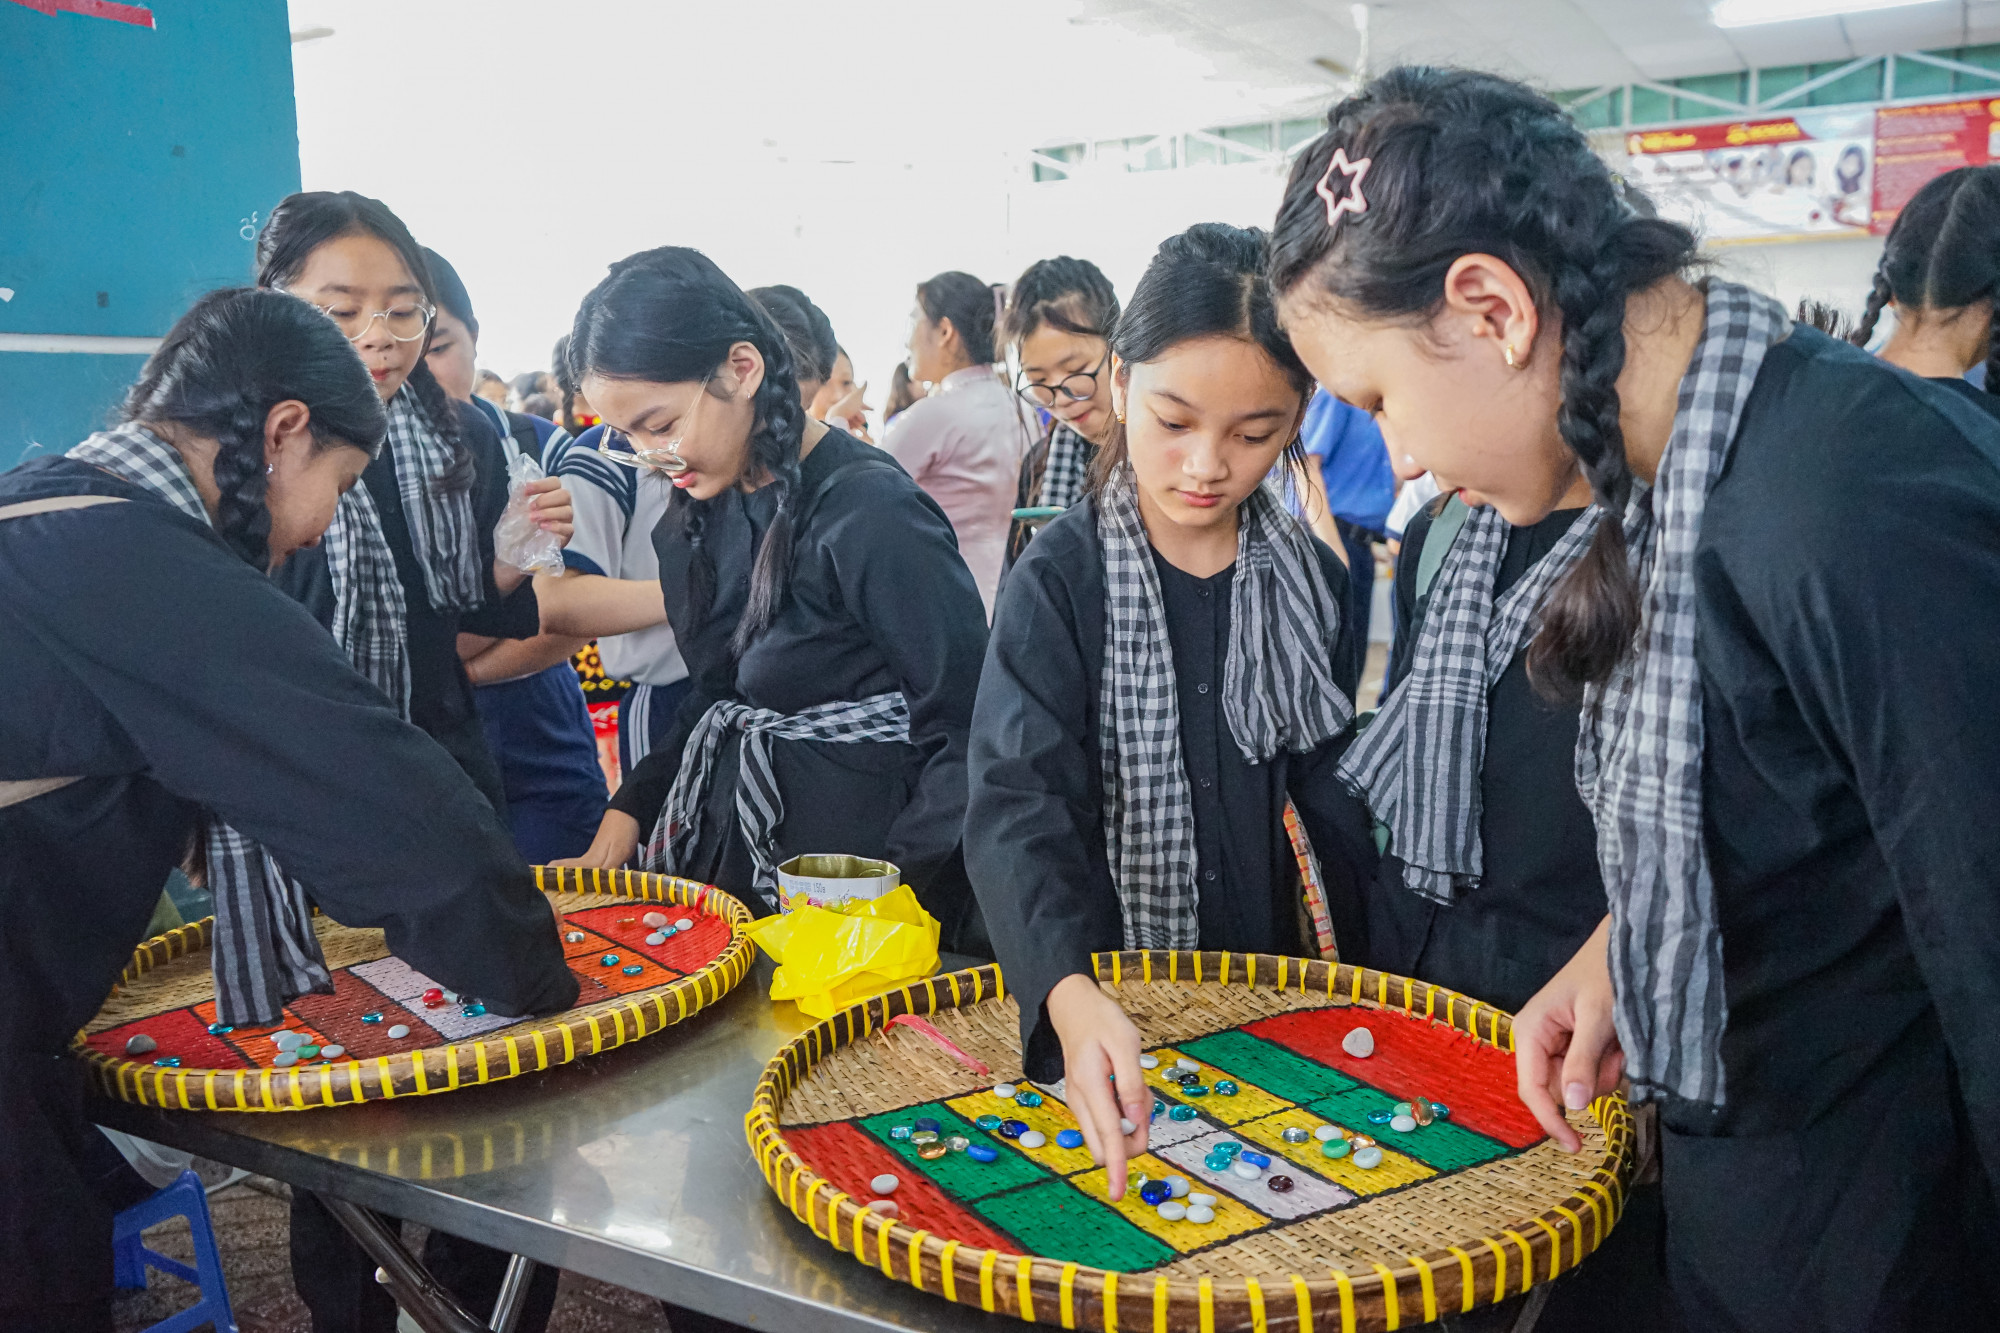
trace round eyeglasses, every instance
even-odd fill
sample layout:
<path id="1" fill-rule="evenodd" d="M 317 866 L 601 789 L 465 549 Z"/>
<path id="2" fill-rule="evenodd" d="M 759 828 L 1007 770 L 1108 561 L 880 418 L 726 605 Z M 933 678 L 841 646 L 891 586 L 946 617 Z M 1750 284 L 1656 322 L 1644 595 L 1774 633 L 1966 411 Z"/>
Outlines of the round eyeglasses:
<path id="1" fill-rule="evenodd" d="M 426 303 L 417 303 L 366 313 L 356 308 L 320 305 L 316 306 L 332 320 L 350 342 L 356 342 L 365 336 L 376 320 L 381 320 L 388 336 L 400 342 L 414 341 L 424 336 L 435 315 L 435 308 Z"/>
<path id="2" fill-rule="evenodd" d="M 1016 394 L 1039 408 L 1052 408 L 1058 401 L 1079 402 L 1091 399 L 1096 392 L 1098 376 L 1104 371 L 1110 357 L 1108 349 L 1096 366 L 1089 370 L 1071 373 L 1054 384 L 1032 381 L 1016 384 Z"/>

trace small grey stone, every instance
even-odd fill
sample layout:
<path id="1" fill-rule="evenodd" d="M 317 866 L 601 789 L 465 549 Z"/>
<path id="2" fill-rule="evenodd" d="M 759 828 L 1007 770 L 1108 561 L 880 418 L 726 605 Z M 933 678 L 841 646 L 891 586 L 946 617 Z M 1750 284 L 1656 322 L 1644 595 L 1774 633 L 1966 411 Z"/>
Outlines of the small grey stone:
<path id="1" fill-rule="evenodd" d="M 391 1039 L 401 1039 L 410 1036 L 410 1028 L 406 1025 L 398 1024 L 390 1027 L 387 1034 Z"/>
<path id="2" fill-rule="evenodd" d="M 129 1038 L 125 1046 L 126 1054 L 131 1055 L 141 1055 L 153 1052 L 157 1049 L 157 1042 L 151 1037 L 143 1033 L 138 1033 Z"/>

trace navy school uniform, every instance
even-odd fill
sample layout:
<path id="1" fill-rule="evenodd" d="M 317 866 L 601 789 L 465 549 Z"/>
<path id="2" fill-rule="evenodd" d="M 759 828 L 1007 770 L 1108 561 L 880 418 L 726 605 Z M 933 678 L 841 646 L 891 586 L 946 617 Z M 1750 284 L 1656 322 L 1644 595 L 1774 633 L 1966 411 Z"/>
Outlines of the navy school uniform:
<path id="1" fill-rule="evenodd" d="M 108 1329 L 110 1211 L 81 1178 L 82 1076 L 65 1048 L 117 979 L 206 807 L 271 850 L 342 923 L 385 928 L 393 951 L 447 986 L 479 994 L 506 1013 L 564 1009 L 577 995 L 548 911 L 499 820 L 443 749 L 396 714 L 313 619 L 206 527 L 147 492 L 79 461 L 47 457 L 0 475 L 0 504 L 73 493 L 118 496 L 127 502 L 0 522 L 0 739 L 0 781 L 80 776 L 83 780 L 0 811 L 0 1106 L 5 1142 L 0 1169 L 0 1325 Z"/>
<path id="2" fill-rule="evenodd" d="M 1097 716 L 1105 634 L 1103 557 L 1093 497 L 1048 523 L 1018 561 L 1000 595 L 974 717 L 965 858 L 993 944 L 1021 1010 L 1026 1073 L 1043 1082 L 1062 1076 L 1061 1050 L 1042 1007 L 1050 988 L 1071 973 L 1090 974 L 1092 953 L 1123 948 L 1122 921 L 1103 838 Z M 1282 820 L 1289 794 L 1318 849 L 1363 836 L 1352 829 L 1336 834 L 1331 821 L 1354 817 L 1329 799 L 1341 742 L 1332 740 L 1305 755 L 1283 753 L 1261 766 L 1243 760 L 1222 713 L 1222 670 L 1229 642 L 1233 569 L 1200 580 L 1155 557 L 1175 668 L 1182 743 L 1195 824 L 1201 949 L 1311 954 L 1303 936 L 1296 866 Z M 1334 679 L 1350 696 L 1356 684 L 1350 625 L 1342 623 Z M 1345 570 L 1330 550 L 1315 546 L 1337 605 L 1346 587 Z M 1340 875 L 1345 863 L 1321 852 L 1322 870 Z M 1331 906 L 1357 901 L 1350 887 L 1330 894 Z M 1336 915 L 1337 935 L 1355 926 Z"/>

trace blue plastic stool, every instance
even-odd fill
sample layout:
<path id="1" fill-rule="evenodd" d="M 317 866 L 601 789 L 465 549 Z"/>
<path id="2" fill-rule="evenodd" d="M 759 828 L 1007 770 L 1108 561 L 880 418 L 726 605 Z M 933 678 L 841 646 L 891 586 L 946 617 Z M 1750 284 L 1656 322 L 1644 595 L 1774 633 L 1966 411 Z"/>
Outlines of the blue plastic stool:
<path id="1" fill-rule="evenodd" d="M 115 1215 L 113 1243 L 115 1285 L 121 1288 L 143 1288 L 147 1285 L 146 1270 L 149 1266 L 198 1286 L 202 1297 L 196 1305 L 149 1327 L 144 1333 L 182 1333 L 211 1322 L 216 1333 L 238 1333 L 227 1293 L 204 1188 L 193 1171 L 184 1171 L 178 1179 L 146 1200 Z M 190 1224 L 196 1266 L 191 1268 L 147 1248 L 142 1242 L 142 1231 L 172 1217 L 186 1217 Z"/>

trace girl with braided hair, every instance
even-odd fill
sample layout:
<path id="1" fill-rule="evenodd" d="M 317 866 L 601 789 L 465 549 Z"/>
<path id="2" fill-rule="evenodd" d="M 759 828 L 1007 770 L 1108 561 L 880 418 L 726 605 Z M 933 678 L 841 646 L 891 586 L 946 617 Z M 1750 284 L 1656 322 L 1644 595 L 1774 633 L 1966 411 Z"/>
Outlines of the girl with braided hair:
<path id="1" fill-rule="evenodd" d="M 1015 393 L 1035 412 L 1047 415 L 1046 427 L 1023 459 L 1016 498 L 1017 513 L 1009 536 L 1008 561 L 1010 567 L 1049 513 L 1024 518 L 1019 510 L 1063 511 L 1083 496 L 1095 451 L 1109 439 L 1116 425 L 1111 401 L 1110 338 L 1121 310 L 1111 283 L 1094 263 L 1065 255 L 1033 262 L 1013 284 L 1001 324 L 1003 347 L 1019 362 Z"/>
<path id="2" fill-rule="evenodd" d="M 1893 330 L 1877 354 L 1886 361 L 1964 395 L 1991 414 L 2000 415 L 2000 340 L 1993 336 L 2000 317 L 2000 166 L 1963 167 L 1934 178 L 1911 198 L 1889 233 L 1864 314 L 1849 340 L 1865 348 L 1874 337 L 1884 311 L 1894 312 Z M 1984 391 L 1964 379 L 1967 371 L 1984 365 Z"/>
<path id="3" fill-rule="evenodd" d="M 1515 1021 L 1520 1094 L 1560 1146 L 1578 1146 L 1567 1118 L 1628 1077 L 1637 1099 L 1659 1104 L 1668 1274 L 1688 1328 L 1875 1331 L 1990 1319 L 1982 1275 L 1995 1233 L 1989 1184 L 2000 1161 L 2000 1061 L 1983 1021 L 2000 1000 L 2000 722 L 1963 704 L 2000 691 L 2000 428 L 1959 397 L 1790 320 L 1769 298 L 1696 273 L 1694 238 L 1678 225 L 1637 215 L 1579 128 L 1552 102 L 1518 83 L 1472 71 L 1401 67 L 1333 107 L 1326 132 L 1297 159 L 1275 229 L 1269 268 L 1293 342 L 1325 386 L 1375 416 L 1405 477 L 1427 468 L 1463 500 L 1529 526 L 1572 499 L 1580 475 L 1603 514 L 1586 549 L 1542 603 L 1527 669 L 1546 690 L 1583 690 L 1575 772 L 1595 825 L 1608 917 Z"/>
<path id="4" fill-rule="evenodd" d="M 341 646 L 267 576 L 321 540 L 343 492 L 357 484 L 384 441 L 388 420 L 359 357 L 334 325 L 304 303 L 274 292 L 235 288 L 205 295 L 170 330 L 125 399 L 119 422 L 64 455 L 37 457 L 0 476 L 0 666 L 10 687 L 0 702 L 0 958 L 0 1315 L 0 1328 L 110 1330 L 112 1204 L 92 1189 L 90 1153 L 106 1144 L 85 1118 L 82 1071 L 66 1047 L 120 977 L 166 882 L 205 822 L 224 820 L 255 838 L 307 882 L 327 915 L 353 927 L 382 926 L 398 958 L 513 1015 L 567 1008 L 577 995 L 550 912 L 498 817 L 458 767 L 355 668 Z"/>
<path id="5" fill-rule="evenodd" d="M 607 423 L 602 449 L 621 464 L 660 472 L 679 490 L 653 534 L 665 611 L 693 681 L 670 728 L 617 791 L 583 866 L 639 866 L 717 884 L 761 911 L 776 909 L 774 867 L 801 853 L 840 852 L 892 860 L 942 926 L 947 947 L 984 944 L 960 864 L 967 736 L 985 636 L 984 610 L 942 510 L 881 452 L 804 413 L 787 340 L 766 310 L 696 250 L 668 246 L 622 259 L 582 303 L 569 340 L 570 375 Z"/>

